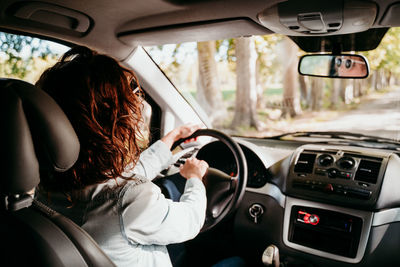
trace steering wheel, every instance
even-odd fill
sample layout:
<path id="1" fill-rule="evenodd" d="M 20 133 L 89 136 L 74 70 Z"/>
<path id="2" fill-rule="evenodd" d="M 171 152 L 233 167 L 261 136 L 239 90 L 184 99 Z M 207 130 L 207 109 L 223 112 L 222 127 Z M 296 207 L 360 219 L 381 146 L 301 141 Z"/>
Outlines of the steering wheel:
<path id="1" fill-rule="evenodd" d="M 203 179 L 206 188 L 207 202 L 206 219 L 201 232 L 209 230 L 238 208 L 244 194 L 247 182 L 247 164 L 242 150 L 238 144 L 229 136 L 221 132 L 211 129 L 200 129 L 187 138 L 181 139 L 174 143 L 172 150 L 186 140 L 201 136 L 208 136 L 213 137 L 227 146 L 227 147 L 233 156 L 236 164 L 236 175 L 232 177 L 225 173 L 215 168 L 209 168 Z"/>

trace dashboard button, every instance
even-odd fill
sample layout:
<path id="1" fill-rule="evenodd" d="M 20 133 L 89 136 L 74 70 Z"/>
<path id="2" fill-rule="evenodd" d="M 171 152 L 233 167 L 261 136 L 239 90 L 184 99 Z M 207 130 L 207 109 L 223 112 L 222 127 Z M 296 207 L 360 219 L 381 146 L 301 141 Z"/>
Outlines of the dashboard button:
<path id="1" fill-rule="evenodd" d="M 359 182 L 358 184 L 363 187 L 365 188 L 369 187 L 369 184 L 367 183 Z"/>
<path id="2" fill-rule="evenodd" d="M 353 173 L 349 172 L 340 171 L 339 176 L 342 178 L 347 179 L 351 179 L 352 175 L 352 174 Z"/>
<path id="3" fill-rule="evenodd" d="M 338 175 L 338 170 L 336 169 L 330 168 L 332 169 L 328 169 L 327 174 L 328 172 L 328 177 L 332 178 L 336 178 Z"/>

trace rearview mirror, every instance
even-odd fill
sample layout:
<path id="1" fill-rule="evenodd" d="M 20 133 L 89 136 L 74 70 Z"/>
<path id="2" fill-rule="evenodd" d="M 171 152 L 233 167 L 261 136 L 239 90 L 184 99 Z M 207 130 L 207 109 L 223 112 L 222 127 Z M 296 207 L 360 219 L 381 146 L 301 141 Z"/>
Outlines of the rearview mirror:
<path id="1" fill-rule="evenodd" d="M 341 54 L 340 55 L 316 54 L 314 55 L 308 55 L 302 56 L 300 60 L 298 69 L 300 74 L 304 75 L 320 77 L 341 78 L 364 78 L 368 77 L 369 73 L 369 66 L 366 58 L 360 55 Z"/>

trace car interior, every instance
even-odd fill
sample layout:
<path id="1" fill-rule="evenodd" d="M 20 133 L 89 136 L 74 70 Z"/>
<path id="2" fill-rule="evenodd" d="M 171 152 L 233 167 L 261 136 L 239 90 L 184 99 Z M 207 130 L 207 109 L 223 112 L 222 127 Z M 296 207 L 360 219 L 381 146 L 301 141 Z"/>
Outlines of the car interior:
<path id="1" fill-rule="evenodd" d="M 400 2 L 392 0 L 334 0 L 330 1 L 308 0 L 157 0 L 83 1 L 45 0 L 35 1 L 1 0 L 0 5 L 0 31 L 48 40 L 67 46 L 84 45 L 111 56 L 135 72 L 145 93 L 145 100 L 151 108 L 149 123 L 151 143 L 183 123 L 197 123 L 205 127 L 191 137 L 200 137 L 198 142 L 186 143 L 182 139 L 174 145 L 179 151 L 174 154 L 175 163 L 161 173 L 155 182 L 169 199 L 176 198 L 177 185 L 165 178 L 178 172 L 179 163 L 192 156 L 205 160 L 210 166 L 207 187 L 207 215 L 203 229 L 197 237 L 187 242 L 168 246 L 172 264 L 176 266 L 210 266 L 223 259 L 235 256 L 241 257 L 248 266 L 400 266 L 400 163 L 399 142 L 388 138 L 341 132 L 310 132 L 296 135 L 292 138 L 265 138 L 234 136 L 213 129 L 211 122 L 184 97 L 143 47 L 174 43 L 195 42 L 249 36 L 279 34 L 287 36 L 305 53 L 299 64 L 299 73 L 319 77 L 366 78 L 370 73 L 366 58 L 352 52 L 376 49 L 390 28 L 400 27 Z M 1 200 L 2 266 L 111 266 L 115 265 L 86 232 L 67 218 L 32 199 L 32 190 L 39 184 L 41 175 L 68 170 L 78 159 L 80 142 L 66 116 L 53 99 L 30 83 L 7 77 L 0 77 L 1 103 L 5 154 L 2 163 L 3 177 L 0 184 Z M 311 67 L 317 61 L 328 69 L 331 63 L 361 62 L 366 68 L 359 74 L 342 74 Z"/>

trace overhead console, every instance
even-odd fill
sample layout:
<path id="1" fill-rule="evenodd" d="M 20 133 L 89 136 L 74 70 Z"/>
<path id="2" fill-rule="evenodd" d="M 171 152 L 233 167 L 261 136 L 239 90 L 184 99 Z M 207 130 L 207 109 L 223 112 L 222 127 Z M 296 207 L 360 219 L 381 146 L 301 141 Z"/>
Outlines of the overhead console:
<path id="1" fill-rule="evenodd" d="M 370 209 L 374 207 L 378 198 L 385 170 L 390 154 L 380 152 L 368 153 L 364 151 L 350 150 L 345 147 L 336 148 L 334 147 L 326 147 L 322 148 L 310 145 L 304 146 L 295 151 L 291 160 L 289 174 L 286 183 L 286 191 L 289 196 L 299 197 L 316 201 L 319 200 L 328 203 L 365 209 Z"/>
<path id="2" fill-rule="evenodd" d="M 356 1 L 352 0 L 334 1 L 306 0 L 307 1 L 289 0 L 277 4 L 264 10 L 258 14 L 258 18 L 261 24 L 274 32 L 291 36 L 308 36 L 312 35 L 317 36 L 325 35 L 354 33 L 368 30 L 374 23 L 377 13 L 377 7 L 375 3 L 368 1 Z"/>

